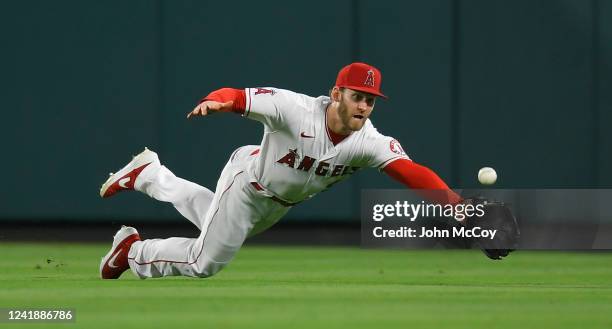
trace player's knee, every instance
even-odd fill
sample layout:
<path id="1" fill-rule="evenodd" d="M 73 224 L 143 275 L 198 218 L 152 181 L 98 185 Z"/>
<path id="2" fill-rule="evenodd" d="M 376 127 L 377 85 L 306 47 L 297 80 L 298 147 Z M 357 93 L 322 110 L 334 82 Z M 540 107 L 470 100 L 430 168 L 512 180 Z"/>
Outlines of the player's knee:
<path id="1" fill-rule="evenodd" d="M 218 263 L 213 261 L 207 260 L 206 261 L 199 263 L 195 264 L 194 272 L 195 276 L 202 278 L 207 278 L 212 276 L 216 274 L 223 269 L 226 264 L 224 263 Z"/>
<path id="2" fill-rule="evenodd" d="M 248 157 L 248 156 L 256 154 L 257 150 L 262 146 L 259 145 L 246 145 L 240 147 L 233 151 L 232 155 L 230 157 L 230 161 L 232 161 L 236 159 L 242 159 Z"/>

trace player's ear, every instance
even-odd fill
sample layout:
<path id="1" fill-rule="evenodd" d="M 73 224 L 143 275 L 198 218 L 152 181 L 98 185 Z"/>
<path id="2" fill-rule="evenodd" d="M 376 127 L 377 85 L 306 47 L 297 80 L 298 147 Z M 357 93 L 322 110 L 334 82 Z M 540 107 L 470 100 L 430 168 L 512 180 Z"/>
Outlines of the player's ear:
<path id="1" fill-rule="evenodd" d="M 335 102 L 340 102 L 341 95 L 340 90 L 340 88 L 336 86 L 334 86 L 331 91 L 330 94 L 330 98 Z"/>

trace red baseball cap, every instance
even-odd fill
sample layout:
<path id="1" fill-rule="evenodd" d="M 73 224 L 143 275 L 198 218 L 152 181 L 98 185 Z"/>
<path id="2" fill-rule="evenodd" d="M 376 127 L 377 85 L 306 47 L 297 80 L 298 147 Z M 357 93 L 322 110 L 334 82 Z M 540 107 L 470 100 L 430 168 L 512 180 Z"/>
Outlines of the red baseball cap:
<path id="1" fill-rule="evenodd" d="M 336 86 L 339 87 L 343 87 L 364 92 L 385 98 L 388 98 L 383 94 L 381 93 L 380 88 L 382 80 L 382 75 L 378 69 L 366 63 L 354 62 L 342 68 L 337 75 Z"/>

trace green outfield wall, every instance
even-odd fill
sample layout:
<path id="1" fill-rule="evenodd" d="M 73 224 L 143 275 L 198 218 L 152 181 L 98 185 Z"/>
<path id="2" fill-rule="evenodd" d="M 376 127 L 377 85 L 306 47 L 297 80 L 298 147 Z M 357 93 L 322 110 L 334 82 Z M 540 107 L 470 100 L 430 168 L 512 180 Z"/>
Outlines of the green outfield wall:
<path id="1" fill-rule="evenodd" d="M 0 67 L 2 160 L 0 164 L 4 186 L 0 191 L 0 220 L 178 220 L 179 216 L 170 205 L 154 202 L 139 194 L 124 194 L 112 200 L 100 200 L 97 190 L 109 171 L 116 170 L 145 146 L 158 152 L 163 163 L 177 175 L 213 189 L 220 171 L 231 152 L 240 145 L 260 143 L 262 125 L 232 114 L 188 121 L 184 118 L 201 96 L 218 87 L 275 86 L 317 96 L 328 92 L 340 67 L 352 61 L 366 61 L 382 69 L 383 89 L 390 99 L 378 101 L 372 120 L 381 132 L 396 137 L 413 160 L 431 167 L 454 187 L 476 187 L 476 171 L 484 165 L 497 168 L 500 188 L 612 187 L 612 145 L 612 0 L 528 0 L 333 1 L 285 2 L 149 1 L 8 1 L 0 9 Z M 289 220 L 358 220 L 360 188 L 401 187 L 374 169 L 361 173 L 289 212 Z"/>

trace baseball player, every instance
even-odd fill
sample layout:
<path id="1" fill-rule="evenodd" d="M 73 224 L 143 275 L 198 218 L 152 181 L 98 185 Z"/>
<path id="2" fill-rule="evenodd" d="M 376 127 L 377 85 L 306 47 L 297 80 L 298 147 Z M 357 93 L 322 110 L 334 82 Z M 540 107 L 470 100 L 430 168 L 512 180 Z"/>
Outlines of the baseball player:
<path id="1" fill-rule="evenodd" d="M 378 69 L 365 63 L 353 63 L 341 69 L 329 96 L 312 97 L 286 90 L 268 87 L 239 89 L 225 88 L 214 91 L 204 98 L 186 117 L 191 118 L 219 112 L 233 112 L 264 124 L 264 134 L 260 145 L 248 145 L 239 148 L 232 153 L 221 174 L 214 192 L 197 184 L 175 176 L 169 169 L 162 165 L 156 153 L 147 148 L 123 168 L 108 178 L 101 188 L 100 195 L 105 198 L 127 190 L 137 190 L 157 200 L 171 202 L 178 211 L 201 230 L 199 238 L 178 238 L 141 240 L 135 228 L 123 226 L 116 234 L 111 248 L 100 264 L 100 274 L 103 279 L 116 279 L 128 268 L 140 278 L 182 275 L 196 277 L 209 277 L 223 269 L 233 258 L 247 237 L 262 231 L 274 224 L 295 205 L 349 177 L 359 169 L 369 167 L 377 168 L 410 188 L 448 191 L 436 201 L 453 204 L 462 201 L 433 171 L 410 160 L 397 140 L 379 133 L 369 119 L 378 96 L 386 98 L 381 91 L 382 76 Z"/>

